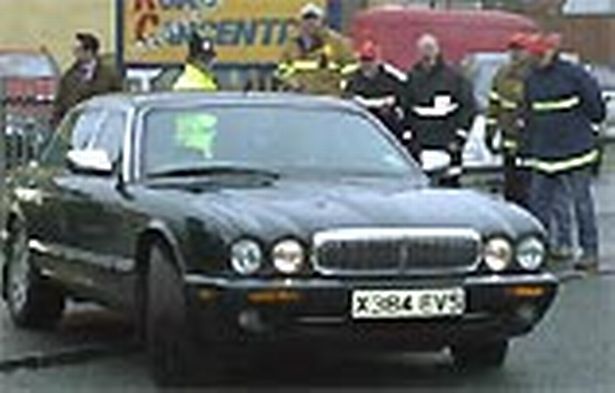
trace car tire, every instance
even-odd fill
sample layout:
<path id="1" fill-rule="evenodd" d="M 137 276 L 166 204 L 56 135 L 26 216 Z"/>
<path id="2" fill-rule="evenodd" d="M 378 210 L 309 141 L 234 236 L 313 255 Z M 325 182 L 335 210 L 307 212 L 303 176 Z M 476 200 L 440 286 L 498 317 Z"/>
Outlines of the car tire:
<path id="1" fill-rule="evenodd" d="M 19 327 L 33 329 L 50 329 L 56 326 L 61 318 L 65 308 L 65 295 L 63 290 L 41 275 L 38 269 L 33 265 L 29 248 L 29 237 L 24 223 L 16 222 L 11 225 L 5 251 L 6 261 L 6 300 L 9 313 L 14 324 Z"/>
<path id="2" fill-rule="evenodd" d="M 456 366 L 461 369 L 471 369 L 500 368 L 504 366 L 507 355 L 509 346 L 508 340 L 499 340 L 497 341 L 475 343 L 462 343 L 456 344 L 451 347 L 451 352 Z"/>
<path id="3" fill-rule="evenodd" d="M 146 343 L 151 372 L 155 382 L 162 387 L 176 388 L 189 386 L 192 374 L 190 371 L 193 345 L 187 319 L 187 309 L 184 288 L 178 271 L 167 247 L 160 244 L 155 244 L 150 248 L 147 276 L 145 324 Z"/>

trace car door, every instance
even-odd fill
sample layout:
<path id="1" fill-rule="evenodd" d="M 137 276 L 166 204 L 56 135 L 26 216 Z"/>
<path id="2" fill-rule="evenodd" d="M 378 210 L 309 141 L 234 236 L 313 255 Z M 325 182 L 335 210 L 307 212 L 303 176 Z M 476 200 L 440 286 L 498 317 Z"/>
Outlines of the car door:
<path id="1" fill-rule="evenodd" d="M 13 194 L 23 218 L 26 222 L 30 239 L 30 249 L 42 258 L 37 259 L 46 270 L 68 281 L 81 281 L 81 278 L 75 269 L 67 251 L 68 240 L 71 236 L 71 216 L 66 213 L 65 206 L 74 198 L 79 178 L 70 172 L 66 163 L 67 152 L 75 145 L 88 138 L 92 128 L 101 119 L 100 112 L 85 108 L 77 108 L 67 115 L 54 134 L 38 161 L 33 165 L 20 169 L 14 178 Z"/>
<path id="2" fill-rule="evenodd" d="M 89 195 L 84 194 L 79 207 L 82 211 L 81 217 L 84 219 L 75 224 L 75 230 L 81 242 L 79 246 L 96 256 L 98 260 L 99 268 L 112 272 L 131 271 L 132 244 L 129 238 L 129 223 L 126 219 L 129 215 L 130 196 L 120 186 L 120 180 L 124 150 L 123 146 L 127 129 L 128 114 L 124 111 L 119 109 L 109 109 L 105 111 L 103 120 L 96 134 L 89 144 L 87 148 L 105 151 L 113 164 L 115 172 L 109 176 L 93 175 L 83 175 L 81 187 Z"/>
<path id="3" fill-rule="evenodd" d="M 119 185 L 121 165 L 124 150 L 123 146 L 127 129 L 128 114 L 120 109 L 108 109 L 103 110 L 101 122 L 88 139 L 77 145 L 78 149 L 86 150 L 93 149 L 105 151 L 115 167 L 114 173 L 105 175 L 88 173 L 79 174 L 76 180 L 69 185 L 66 190 L 70 197 L 63 202 L 66 218 L 70 223 L 70 234 L 67 238 L 67 246 L 74 254 L 79 262 L 81 272 L 91 285 L 91 289 L 97 292 L 108 301 L 113 302 L 120 301 L 122 290 L 121 279 L 134 268 L 133 250 L 134 241 L 131 229 L 130 212 L 131 198 Z"/>

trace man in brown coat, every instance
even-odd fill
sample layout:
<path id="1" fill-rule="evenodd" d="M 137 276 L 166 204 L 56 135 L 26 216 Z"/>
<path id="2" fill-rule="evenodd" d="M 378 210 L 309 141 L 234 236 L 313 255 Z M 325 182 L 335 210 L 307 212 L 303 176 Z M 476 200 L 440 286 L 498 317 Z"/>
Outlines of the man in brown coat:
<path id="1" fill-rule="evenodd" d="M 122 79 L 115 69 L 104 64 L 99 54 L 100 44 L 98 39 L 91 33 L 78 33 L 75 37 L 74 57 L 75 61 L 69 70 L 62 76 L 55 101 L 52 122 L 54 126 L 60 123 L 65 114 L 74 106 L 94 96 L 122 90 Z"/>

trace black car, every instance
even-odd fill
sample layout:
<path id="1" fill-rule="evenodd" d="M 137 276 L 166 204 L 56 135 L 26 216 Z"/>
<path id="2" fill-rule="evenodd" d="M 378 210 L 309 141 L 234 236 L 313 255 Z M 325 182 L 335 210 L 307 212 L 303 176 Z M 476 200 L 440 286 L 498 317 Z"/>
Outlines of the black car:
<path id="1" fill-rule="evenodd" d="M 543 316 L 556 295 L 557 279 L 545 269 L 546 233 L 533 217 L 517 207 L 471 191 L 432 189 L 424 173 L 376 119 L 355 105 L 332 99 L 288 95 L 163 93 L 150 95 L 100 97 L 79 106 L 66 117 L 37 164 L 13 171 L 8 198 L 9 218 L 3 238 L 6 244 L 3 294 L 15 324 L 24 327 L 52 327 L 61 316 L 66 298 L 90 299 L 129 313 L 144 331 L 155 377 L 162 383 L 177 382 L 187 368 L 185 361 L 196 348 L 202 349 L 199 362 L 216 349 L 276 343 L 382 348 L 440 350 L 448 347 L 459 366 L 501 366 L 506 356 L 509 339 L 530 332 Z"/>

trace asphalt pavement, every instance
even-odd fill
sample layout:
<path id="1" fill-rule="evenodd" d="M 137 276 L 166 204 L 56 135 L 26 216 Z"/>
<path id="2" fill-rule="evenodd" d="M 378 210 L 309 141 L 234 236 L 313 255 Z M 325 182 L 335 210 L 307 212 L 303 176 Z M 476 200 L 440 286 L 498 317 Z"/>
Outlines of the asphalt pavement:
<path id="1" fill-rule="evenodd" d="M 331 390 L 372 391 L 376 390 L 440 392 L 615 392 L 615 274 L 615 234 L 615 185 L 615 175 L 606 175 L 599 180 L 596 189 L 602 239 L 605 273 L 599 276 L 585 277 L 568 276 L 555 305 L 533 334 L 514 341 L 505 370 L 469 374 L 455 370 L 446 354 L 375 354 L 341 353 L 332 348 L 320 354 L 294 353 L 274 353 L 258 355 L 251 359 L 225 359 L 226 369 L 217 371 L 217 379 L 199 387 L 200 391 L 296 391 Z M 130 329 L 119 316 L 89 305 L 73 306 L 57 331 L 44 333 L 16 331 L 10 323 L 4 307 L 0 307 L 0 392 L 139 392 L 156 390 L 149 378 L 143 352 L 129 341 Z M 566 273 L 568 266 L 561 266 L 558 270 Z"/>

